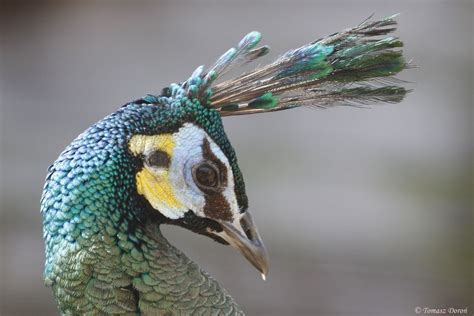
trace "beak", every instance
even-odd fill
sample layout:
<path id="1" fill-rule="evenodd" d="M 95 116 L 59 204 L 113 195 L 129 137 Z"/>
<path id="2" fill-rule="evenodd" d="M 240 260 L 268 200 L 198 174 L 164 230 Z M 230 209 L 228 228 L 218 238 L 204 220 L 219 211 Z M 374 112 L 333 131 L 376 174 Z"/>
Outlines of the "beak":
<path id="1" fill-rule="evenodd" d="M 219 236 L 240 252 L 262 275 L 263 280 L 265 281 L 268 270 L 268 256 L 265 247 L 251 216 L 249 212 L 239 214 L 241 216 L 232 222 L 220 220 L 217 222 L 222 226 L 223 231 L 218 233 L 213 231 L 213 233 Z"/>

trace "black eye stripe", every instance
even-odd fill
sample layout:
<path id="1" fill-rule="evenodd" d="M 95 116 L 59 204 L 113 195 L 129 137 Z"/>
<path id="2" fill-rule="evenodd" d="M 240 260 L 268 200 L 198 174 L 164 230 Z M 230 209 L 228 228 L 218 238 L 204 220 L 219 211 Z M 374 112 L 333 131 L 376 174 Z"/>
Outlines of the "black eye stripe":
<path id="1" fill-rule="evenodd" d="M 169 155 L 165 152 L 160 150 L 155 150 L 145 156 L 145 160 L 148 165 L 154 167 L 163 167 L 168 168 L 170 164 L 170 159 Z"/>
<path id="2" fill-rule="evenodd" d="M 218 190 L 206 190 L 204 212 L 207 217 L 214 219 L 220 219 L 230 221 L 232 220 L 232 215 L 231 208 L 227 200 L 224 196 L 222 191 L 227 185 L 227 177 L 228 175 L 226 166 L 215 156 L 211 149 L 209 141 L 205 138 L 202 145 L 203 158 L 208 162 L 212 163 L 214 168 L 218 169 L 218 176 L 220 175 L 218 180 L 220 185 Z"/>
<path id="3" fill-rule="evenodd" d="M 223 186 L 227 186 L 227 169 L 225 165 L 215 156 L 211 149 L 209 141 L 206 139 L 204 139 L 202 147 L 203 151 L 203 158 L 207 160 L 212 161 L 219 171 L 221 184 Z"/>

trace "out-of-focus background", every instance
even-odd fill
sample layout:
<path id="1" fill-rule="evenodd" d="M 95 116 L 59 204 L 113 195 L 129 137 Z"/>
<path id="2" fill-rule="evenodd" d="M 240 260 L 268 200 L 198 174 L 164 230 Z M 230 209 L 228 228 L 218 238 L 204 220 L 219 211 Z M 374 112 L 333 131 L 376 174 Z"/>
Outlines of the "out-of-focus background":
<path id="1" fill-rule="evenodd" d="M 301 109 L 270 114 L 224 119 L 226 130 L 235 148 L 245 177 L 251 208 L 271 257 L 271 269 L 266 283 L 236 251 L 176 227 L 164 227 L 165 235 L 222 284 L 250 315 L 415 315 L 416 306 L 434 308 L 468 308 L 468 315 L 473 315 L 473 266 L 472 161 L 473 21 L 473 1 L 259 1 L 53 2 L 9 2 L 0 8 L 1 56 L 1 208 L 0 315 L 57 315 L 50 289 L 43 287 L 42 274 L 44 256 L 39 202 L 47 167 L 73 138 L 96 121 L 125 103 L 148 93 L 158 93 L 169 83 L 186 79 L 198 64 L 208 65 L 249 31 L 260 30 L 272 50 L 267 62 L 286 50 L 358 23 L 374 12 L 376 19 L 400 12 L 398 33 L 405 43 L 405 53 L 419 68 L 402 72 L 401 78 L 412 82 L 413 91 L 401 104 L 376 106 L 369 110 L 344 107 L 327 110 Z"/>

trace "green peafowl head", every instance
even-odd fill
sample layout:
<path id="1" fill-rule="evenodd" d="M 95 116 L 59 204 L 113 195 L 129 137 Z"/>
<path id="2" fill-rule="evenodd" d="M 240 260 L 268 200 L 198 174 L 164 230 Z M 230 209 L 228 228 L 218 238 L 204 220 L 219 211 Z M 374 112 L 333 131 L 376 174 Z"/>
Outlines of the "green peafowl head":
<path id="1" fill-rule="evenodd" d="M 158 223 L 172 224 L 181 226 L 225 244 L 229 244 L 239 250 L 264 276 L 267 271 L 267 257 L 265 248 L 249 212 L 245 186 L 235 153 L 226 136 L 219 112 L 210 105 L 208 99 L 203 99 L 191 93 L 201 88 L 201 67 L 186 83 L 165 88 L 160 97 L 148 96 L 125 106 L 123 111 L 138 110 L 138 117 L 144 117 L 149 108 L 159 120 L 143 120 L 139 129 L 132 131 L 126 139 L 126 151 L 125 156 L 133 162 L 134 183 L 131 187 L 132 193 L 142 200 L 148 217 L 156 217 Z"/>
<path id="2" fill-rule="evenodd" d="M 261 37 L 258 32 L 251 32 L 224 54 L 210 68 L 198 67 L 186 81 L 168 86 L 158 95 L 148 95 L 138 100 L 128 103 L 87 130 L 71 143 L 51 167 L 46 181 L 42 202 L 47 259 L 45 276 L 54 275 L 55 263 L 65 250 L 77 247 L 102 231 L 118 238 L 121 250 L 139 246 L 143 229 L 151 225 L 168 224 L 178 225 L 236 248 L 265 276 L 268 269 L 268 260 L 264 246 L 249 210 L 244 181 L 233 149 L 224 131 L 221 117 L 226 116 L 273 112 L 307 105 L 324 108 L 340 105 L 358 106 L 383 102 L 393 103 L 400 102 L 407 92 L 393 76 L 408 66 L 401 53 L 402 42 L 396 37 L 386 36 L 396 28 L 393 16 L 379 21 L 367 20 L 355 27 L 323 38 L 287 52 L 269 64 L 225 81 L 219 80 L 229 70 L 251 62 L 267 54 L 270 49 L 266 46 L 257 47 Z"/>

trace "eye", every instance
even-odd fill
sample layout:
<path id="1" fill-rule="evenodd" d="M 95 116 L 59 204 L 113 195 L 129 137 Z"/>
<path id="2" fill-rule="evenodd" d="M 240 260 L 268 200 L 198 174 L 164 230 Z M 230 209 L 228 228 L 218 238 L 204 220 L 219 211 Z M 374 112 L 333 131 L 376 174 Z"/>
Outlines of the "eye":
<path id="1" fill-rule="evenodd" d="M 221 188 L 220 174 L 219 169 L 211 162 L 203 162 L 193 167 L 193 177 L 195 182 L 199 188 L 205 191 L 208 190 L 217 191 Z"/>
<path id="2" fill-rule="evenodd" d="M 159 150 L 158 150 L 151 152 L 146 158 L 146 162 L 149 166 L 156 167 L 169 167 L 170 159 L 167 153 L 163 151 Z"/>

